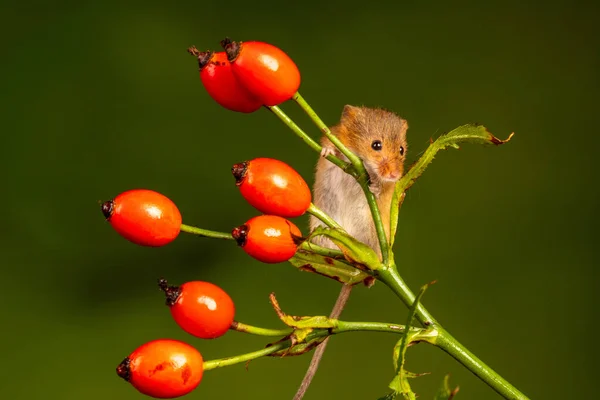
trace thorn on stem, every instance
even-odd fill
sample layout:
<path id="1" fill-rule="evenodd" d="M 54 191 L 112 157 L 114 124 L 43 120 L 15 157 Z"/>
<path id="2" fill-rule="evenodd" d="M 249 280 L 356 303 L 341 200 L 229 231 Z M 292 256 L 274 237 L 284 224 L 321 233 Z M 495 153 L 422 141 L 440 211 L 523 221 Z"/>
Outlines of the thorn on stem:
<path id="1" fill-rule="evenodd" d="M 456 388 L 451 391 L 453 392 L 451 392 L 449 397 L 448 400 L 452 400 L 454 397 L 459 391 L 460 387 L 458 385 Z"/>
<path id="2" fill-rule="evenodd" d="M 286 314 L 281 309 L 277 300 L 274 292 L 272 292 L 269 296 L 270 301 L 275 311 L 280 319 L 281 319 L 285 318 Z"/>

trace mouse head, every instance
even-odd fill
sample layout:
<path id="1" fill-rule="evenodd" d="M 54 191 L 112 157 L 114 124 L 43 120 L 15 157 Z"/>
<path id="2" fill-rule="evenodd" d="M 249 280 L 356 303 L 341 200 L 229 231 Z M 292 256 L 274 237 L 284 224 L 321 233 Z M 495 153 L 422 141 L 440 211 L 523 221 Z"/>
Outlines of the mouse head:
<path id="1" fill-rule="evenodd" d="M 346 105 L 342 114 L 340 126 L 340 136 L 345 139 L 345 143 L 363 162 L 371 178 L 383 181 L 396 181 L 403 175 L 405 155 L 407 150 L 406 133 L 408 126 L 407 122 L 394 113 L 383 109 L 379 109 Z"/>

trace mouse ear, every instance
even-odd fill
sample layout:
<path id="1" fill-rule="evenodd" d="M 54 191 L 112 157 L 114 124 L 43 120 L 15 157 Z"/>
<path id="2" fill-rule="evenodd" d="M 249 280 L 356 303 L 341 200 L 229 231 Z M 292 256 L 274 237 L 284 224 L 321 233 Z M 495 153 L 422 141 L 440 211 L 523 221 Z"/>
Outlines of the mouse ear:
<path id="1" fill-rule="evenodd" d="M 345 105 L 343 109 L 342 116 L 342 120 L 355 120 L 359 113 L 360 115 L 361 110 L 360 108 L 355 106 L 349 105 Z"/>
<path id="2" fill-rule="evenodd" d="M 400 121 L 402 125 L 402 131 L 405 133 L 409 127 L 408 123 L 406 119 L 400 118 Z"/>

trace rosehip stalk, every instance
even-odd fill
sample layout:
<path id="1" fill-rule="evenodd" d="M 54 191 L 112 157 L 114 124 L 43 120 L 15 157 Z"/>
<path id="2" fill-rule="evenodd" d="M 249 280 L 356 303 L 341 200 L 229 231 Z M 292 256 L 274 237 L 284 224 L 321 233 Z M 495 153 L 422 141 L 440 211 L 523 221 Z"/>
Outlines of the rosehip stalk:
<path id="1" fill-rule="evenodd" d="M 230 328 L 232 330 L 243 333 L 247 333 L 260 336 L 287 336 L 293 332 L 293 328 L 277 329 L 272 329 L 264 328 L 253 326 L 236 321 L 233 321 Z"/>
<path id="2" fill-rule="evenodd" d="M 192 226 L 181 224 L 181 231 L 203 237 L 207 237 L 221 239 L 225 239 L 234 240 L 233 236 L 230 233 L 215 231 L 208 230 Z"/>
<path id="3" fill-rule="evenodd" d="M 344 260 L 345 262 L 345 257 L 341 251 L 327 248 L 314 244 L 308 241 L 304 241 L 299 248 L 304 251 L 321 255 L 326 257 L 330 257 L 335 259 Z"/>
<path id="4" fill-rule="evenodd" d="M 322 146 L 309 136 L 284 112 L 277 106 L 266 107 L 275 115 L 291 130 L 310 147 L 317 152 L 320 153 L 322 149 Z M 334 155 L 328 155 L 327 159 L 348 173 L 354 175 L 352 168 L 352 165 L 343 161 Z"/>
<path id="5" fill-rule="evenodd" d="M 329 227 L 333 229 L 337 229 L 344 230 L 340 225 L 327 214 L 319 208 L 312 203 L 306 211 L 316 217 L 324 223 Z"/>
<path id="6" fill-rule="evenodd" d="M 293 95 L 293 99 L 309 117 L 326 137 L 340 150 L 340 152 L 346 156 L 354 166 L 362 165 L 362 161 L 343 144 L 336 136 L 332 134 L 329 128 L 312 108 L 304 99 L 298 91 Z"/>

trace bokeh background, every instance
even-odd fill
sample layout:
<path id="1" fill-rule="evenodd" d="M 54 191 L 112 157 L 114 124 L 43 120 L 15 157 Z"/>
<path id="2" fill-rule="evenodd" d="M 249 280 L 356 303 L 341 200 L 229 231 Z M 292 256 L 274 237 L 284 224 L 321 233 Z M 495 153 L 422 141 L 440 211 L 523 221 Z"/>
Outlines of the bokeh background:
<path id="1" fill-rule="evenodd" d="M 154 282 L 161 275 L 176 283 L 197 279 L 212 281 L 226 289 L 237 303 L 238 320 L 268 327 L 281 326 L 267 300 L 274 290 L 286 312 L 303 315 L 327 315 L 339 291 L 335 282 L 293 269 L 289 264 L 264 265 L 254 261 L 231 243 L 184 235 L 163 249 L 140 248 L 120 238 L 102 218 L 98 202 L 131 188 L 145 187 L 165 193 L 179 205 L 186 223 L 225 232 L 257 213 L 241 199 L 230 174 L 231 164 L 263 155 L 287 161 L 311 183 L 317 156 L 265 109 L 248 116 L 225 111 L 209 99 L 199 82 L 196 61 L 185 52 L 188 45 L 216 49 L 221 38 L 270 41 L 290 54 L 303 72 L 301 92 L 328 123 L 335 124 L 344 104 L 382 106 L 396 111 L 409 121 L 409 160 L 414 161 L 432 138 L 466 122 L 481 122 L 500 138 L 517 133 L 509 145 L 488 148 L 468 145 L 441 153 L 410 192 L 402 210 L 396 251 L 402 274 L 414 289 L 436 278 L 439 282 L 427 292 L 424 303 L 462 343 L 533 399 L 590 398 L 595 392 L 597 347 L 592 339 L 597 313 L 598 184 L 596 158 L 600 143 L 597 127 L 599 51 L 597 29 L 598 7 L 582 2 L 460 1 L 390 2 L 261 1 L 125 2 L 110 1 L 4 2 L 1 7 L 2 141 L 0 146 L 2 219 L 1 396 L 12 399 L 144 399 L 115 375 L 115 366 L 138 345 L 161 336 L 184 340 L 198 347 L 207 360 L 260 349 L 268 340 L 232 332 L 215 341 L 200 341 L 177 329 Z M 334 337 L 306 399 L 374 399 L 386 393 L 393 374 L 391 352 L 397 337 L 388 334 L 358 333 Z M 246 371 L 243 365 L 210 371 L 188 399 L 291 399 L 311 356 L 256 360 Z M 423 344 L 408 350 L 408 369 L 432 374 L 413 381 L 420 398 L 431 399 L 446 372 L 461 389 L 457 399 L 495 399 L 500 397 L 443 352 Z M 406 310 L 382 284 L 355 290 L 343 319 L 404 322 Z M 291 102 L 282 107 L 316 138 L 318 132 Z M 296 221 L 305 229 L 306 219 Z"/>

